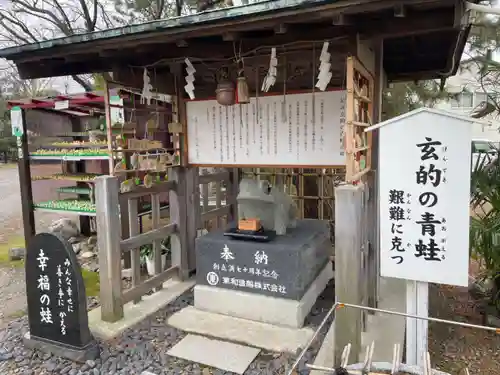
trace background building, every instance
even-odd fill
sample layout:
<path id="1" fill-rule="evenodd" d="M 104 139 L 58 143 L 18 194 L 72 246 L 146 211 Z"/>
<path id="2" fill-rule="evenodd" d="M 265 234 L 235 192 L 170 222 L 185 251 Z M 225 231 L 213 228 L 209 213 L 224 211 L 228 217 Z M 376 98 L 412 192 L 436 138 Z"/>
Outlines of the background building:
<path id="1" fill-rule="evenodd" d="M 482 102 L 488 101 L 492 102 L 492 98 L 498 97 L 498 88 L 491 87 L 485 80 L 481 83 L 479 71 L 473 67 L 466 68 L 461 68 L 456 75 L 447 79 L 447 91 L 458 93 L 456 100 L 452 100 L 442 101 L 436 104 L 435 108 L 441 109 L 462 115 L 470 116 L 474 109 Z M 500 142 L 500 117 L 497 111 L 483 118 L 482 122 L 474 124 L 472 138 L 475 139 L 483 139 L 495 142 Z M 487 120 L 488 124 L 484 123 Z"/>

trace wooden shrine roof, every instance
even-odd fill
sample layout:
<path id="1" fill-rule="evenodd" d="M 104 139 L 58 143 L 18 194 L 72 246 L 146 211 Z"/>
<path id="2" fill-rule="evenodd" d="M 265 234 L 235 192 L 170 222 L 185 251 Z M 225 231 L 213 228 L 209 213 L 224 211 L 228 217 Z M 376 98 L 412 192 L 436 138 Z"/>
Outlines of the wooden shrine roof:
<path id="1" fill-rule="evenodd" d="M 346 38 L 351 40 L 357 35 L 367 38 L 377 38 L 384 42 L 384 68 L 390 80 L 406 80 L 435 78 L 452 75 L 456 72 L 469 30 L 462 0 L 274 0 L 254 3 L 250 5 L 220 9 L 196 14 L 40 42 L 1 50 L 0 57 L 13 61 L 17 66 L 22 79 L 112 71 L 115 67 L 154 67 L 159 70 L 189 57 L 194 61 L 217 61 L 233 59 L 235 50 L 240 49 L 243 54 L 255 54 L 264 46 L 278 46 L 290 53 L 297 52 L 297 56 L 290 56 L 290 60 L 307 60 L 308 69 L 314 48 L 320 49 L 322 41 L 331 40 L 332 60 L 338 51 L 342 59 L 349 53 Z M 309 46 L 287 47 L 299 41 L 309 42 Z M 269 63 L 269 47 L 266 52 L 267 60 L 264 65 Z M 317 42 L 317 46 L 311 48 L 311 42 Z M 303 54 L 306 47 L 311 54 Z"/>

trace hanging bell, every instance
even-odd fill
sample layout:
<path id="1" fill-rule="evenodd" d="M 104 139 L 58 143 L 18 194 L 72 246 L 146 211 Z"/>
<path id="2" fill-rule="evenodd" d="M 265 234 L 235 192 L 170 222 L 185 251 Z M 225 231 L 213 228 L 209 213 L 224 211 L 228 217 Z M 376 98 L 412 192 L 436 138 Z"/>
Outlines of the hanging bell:
<path id="1" fill-rule="evenodd" d="M 247 77 L 241 76 L 237 78 L 237 102 L 241 104 L 245 104 L 250 103 L 249 89 L 246 78 Z"/>
<path id="2" fill-rule="evenodd" d="M 219 104 L 225 106 L 229 106 L 235 104 L 235 90 L 233 84 L 228 80 L 223 80 L 218 83 L 216 91 L 216 99 Z"/>
<path id="3" fill-rule="evenodd" d="M 249 89 L 246 77 L 245 76 L 245 72 L 243 63 L 243 59 L 239 61 L 240 66 L 238 71 L 237 86 L 237 93 L 236 100 L 237 98 L 237 103 L 244 104 L 250 103 Z"/>

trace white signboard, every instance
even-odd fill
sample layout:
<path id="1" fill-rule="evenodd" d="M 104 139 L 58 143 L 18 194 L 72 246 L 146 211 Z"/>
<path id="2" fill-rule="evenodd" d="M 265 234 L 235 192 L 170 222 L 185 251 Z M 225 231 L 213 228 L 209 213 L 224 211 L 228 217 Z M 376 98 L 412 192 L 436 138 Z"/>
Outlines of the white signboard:
<path id="1" fill-rule="evenodd" d="M 379 162 L 380 184 L 379 196 L 380 202 L 380 228 L 381 276 L 426 282 L 464 286 L 468 286 L 469 244 L 469 213 L 471 141 L 471 121 L 442 112 L 426 109 L 420 109 L 381 124 L 380 131 L 380 158 Z"/>
<path id="2" fill-rule="evenodd" d="M 187 103 L 188 160 L 190 164 L 207 165 L 219 165 L 330 166 L 345 165 L 343 130 L 345 119 L 345 91 L 329 91 L 302 94 L 265 96 L 251 99 L 251 103 L 228 106 L 221 106 L 214 100 L 191 101 Z"/>
<path id="3" fill-rule="evenodd" d="M 117 124 L 123 124 L 124 122 L 124 115 L 123 100 L 120 96 L 116 95 L 115 96 L 111 96 L 109 102 L 111 106 L 110 109 L 111 125 Z"/>

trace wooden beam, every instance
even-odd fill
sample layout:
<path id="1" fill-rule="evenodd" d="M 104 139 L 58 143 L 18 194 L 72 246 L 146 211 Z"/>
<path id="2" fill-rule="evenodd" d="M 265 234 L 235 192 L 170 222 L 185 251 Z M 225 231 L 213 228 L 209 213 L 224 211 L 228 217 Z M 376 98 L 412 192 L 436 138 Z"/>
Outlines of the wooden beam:
<path id="1" fill-rule="evenodd" d="M 237 41 L 241 39 L 241 35 L 239 33 L 231 32 L 226 32 L 228 33 L 224 33 L 222 36 L 223 41 L 227 42 L 230 41 Z"/>
<path id="2" fill-rule="evenodd" d="M 401 18 L 407 17 L 406 16 L 406 9 L 405 5 L 401 4 L 394 6 L 394 17 Z"/>
<path id="3" fill-rule="evenodd" d="M 34 216 L 33 201 L 32 185 L 29 153 L 28 140 L 28 126 L 26 120 L 26 109 L 20 109 L 21 113 L 21 119 L 22 135 L 16 138 L 18 155 L 18 167 L 20 191 L 22 205 L 21 206 L 22 212 L 25 246 L 28 247 L 32 238 L 36 233 L 36 229 Z"/>
<path id="4" fill-rule="evenodd" d="M 355 0 L 347 0 L 301 9 L 295 9 L 279 12 L 271 12 L 265 14 L 236 20 L 232 19 L 221 22 L 212 22 L 204 24 L 183 25 L 169 30 L 162 29 L 154 32 L 120 35 L 119 43 L 116 38 L 103 39 L 92 43 L 94 49 L 104 49 L 108 46 L 116 46 L 117 43 L 124 47 L 129 44 L 137 46 L 153 42 L 163 41 L 172 43 L 180 39 L 220 35 L 220 30 L 227 32 L 238 32 L 247 30 L 261 30 L 265 28 L 272 28 L 279 22 L 288 23 L 299 22 L 303 23 L 315 20 L 327 20 L 332 18 L 334 14 L 360 14 L 388 9 L 402 2 L 394 0 L 389 1 Z M 20 54 L 12 57 L 13 60 L 20 61 L 25 58 L 35 57 L 40 60 L 48 52 L 44 50 Z M 80 43 L 71 45 L 71 51 L 89 52 L 89 43 Z M 435 2 L 435 0 L 404 0 L 405 3 L 417 3 L 422 4 Z M 62 52 L 58 52 L 59 56 L 69 55 L 69 48 L 57 48 Z M 50 57 L 54 59 L 57 55 L 53 49 L 50 53 Z"/>
<path id="5" fill-rule="evenodd" d="M 332 24 L 335 26 L 345 26 L 351 24 L 349 17 L 341 13 L 333 16 L 332 20 Z"/>
<path id="6" fill-rule="evenodd" d="M 278 24 L 274 29 L 275 34 L 281 35 L 286 33 L 288 29 L 286 24 Z"/>
<path id="7" fill-rule="evenodd" d="M 148 65 L 163 60 L 178 59 L 184 56 L 191 56 L 204 59 L 215 58 L 228 58 L 235 54 L 231 43 L 223 43 L 213 44 L 213 39 L 185 39 L 189 45 L 185 47 L 178 47 L 170 37 L 142 39 L 135 39 L 119 45 L 106 43 L 98 45 L 104 55 L 100 58 L 86 50 L 77 49 L 79 60 L 70 63 L 63 59 L 59 61 L 54 59 L 57 54 L 52 53 L 49 61 L 44 61 L 40 53 L 34 53 L 17 60 L 18 68 L 22 78 L 35 78 L 62 75 L 67 75 L 110 71 L 114 65 L 131 66 L 141 66 Z M 260 31 L 251 30 L 246 34 L 240 34 L 244 41 L 243 46 L 246 51 L 251 51 L 263 45 L 282 45 L 301 40 L 326 40 L 354 34 L 358 32 L 373 38 L 395 38 L 411 34 L 415 35 L 438 32 L 446 30 L 453 30 L 455 23 L 455 11 L 453 7 L 415 11 L 407 13 L 407 17 L 403 19 L 395 18 L 380 17 L 374 19 L 374 15 L 359 15 L 350 26 L 342 26 L 332 27 L 330 23 L 322 26 L 313 24 L 289 27 L 285 34 L 275 34 L 271 37 L 263 35 Z M 136 53 L 139 45 L 143 46 L 145 52 L 140 54 Z M 274 29 L 276 21 L 274 22 L 270 30 Z M 253 34 L 261 37 L 252 38 Z M 112 46 L 113 50 L 108 49 Z"/>

